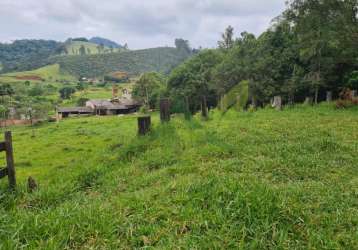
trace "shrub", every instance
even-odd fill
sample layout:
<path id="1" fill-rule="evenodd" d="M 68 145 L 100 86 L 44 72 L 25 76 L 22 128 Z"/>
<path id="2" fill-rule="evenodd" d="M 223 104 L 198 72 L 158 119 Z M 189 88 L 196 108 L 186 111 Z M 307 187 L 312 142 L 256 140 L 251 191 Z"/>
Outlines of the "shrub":
<path id="1" fill-rule="evenodd" d="M 245 108 L 247 104 L 249 95 L 249 81 L 241 81 L 238 85 L 234 86 L 223 98 L 222 103 L 222 108 L 224 112 L 231 108 L 231 107 L 235 106 L 237 110 L 241 110 Z"/>

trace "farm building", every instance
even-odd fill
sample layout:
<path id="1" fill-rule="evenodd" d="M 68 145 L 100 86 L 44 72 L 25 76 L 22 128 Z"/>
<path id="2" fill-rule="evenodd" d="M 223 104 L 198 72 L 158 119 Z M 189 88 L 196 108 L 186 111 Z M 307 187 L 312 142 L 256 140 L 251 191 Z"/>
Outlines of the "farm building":
<path id="1" fill-rule="evenodd" d="M 90 100 L 86 102 L 86 107 L 89 107 L 95 111 L 93 112 L 97 115 L 108 115 L 125 114 L 132 113 L 137 111 L 140 105 L 136 102 L 132 100 L 128 99 L 114 99 L 110 100 Z"/>
<path id="2" fill-rule="evenodd" d="M 136 112 L 140 106 L 140 104 L 132 99 L 120 98 L 115 98 L 110 100 L 91 100 L 87 101 L 85 107 L 77 107 L 61 108 L 58 110 L 58 114 L 65 118 L 71 115 L 110 115 L 127 114 Z"/>
<path id="3" fill-rule="evenodd" d="M 91 108 L 87 107 L 65 107 L 63 108 L 59 108 L 57 112 L 61 115 L 62 118 L 66 118 L 70 116 L 71 115 L 89 115 L 93 114 L 93 110 Z"/>

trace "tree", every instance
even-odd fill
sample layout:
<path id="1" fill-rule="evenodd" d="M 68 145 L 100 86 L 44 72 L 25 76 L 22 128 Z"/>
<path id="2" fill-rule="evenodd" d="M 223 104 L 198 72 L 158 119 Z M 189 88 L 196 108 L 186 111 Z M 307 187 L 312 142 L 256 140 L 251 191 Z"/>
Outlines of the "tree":
<path id="1" fill-rule="evenodd" d="M 222 41 L 220 41 L 218 42 L 219 48 L 227 50 L 232 48 L 234 44 L 234 38 L 233 40 L 234 32 L 234 28 L 232 26 L 228 26 L 225 31 L 222 35 Z"/>
<path id="2" fill-rule="evenodd" d="M 168 79 L 168 91 L 178 106 L 183 103 L 185 97 L 189 98 L 191 110 L 198 110 L 203 96 L 206 96 L 210 106 L 216 105 L 216 98 L 215 94 L 210 87 L 210 84 L 213 80 L 213 70 L 222 60 L 222 53 L 216 50 L 204 50 L 173 70 Z"/>
<path id="3" fill-rule="evenodd" d="M 64 87 L 59 90 L 60 96 L 63 99 L 70 99 L 71 95 L 75 93 L 76 92 L 75 88 L 71 87 Z"/>
<path id="4" fill-rule="evenodd" d="M 160 98 L 164 96 L 166 88 L 166 85 L 164 76 L 158 73 L 154 72 L 148 72 L 150 73 L 145 73 L 141 75 L 140 79 L 135 83 L 132 94 L 134 98 L 144 103 L 147 107 L 152 108 L 156 108 Z"/>
<path id="5" fill-rule="evenodd" d="M 186 53 L 191 53 L 191 49 L 189 43 L 189 41 L 187 40 L 183 40 L 185 39 L 177 38 L 179 39 L 175 39 L 175 45 L 177 49 L 182 51 Z"/>
<path id="6" fill-rule="evenodd" d="M 40 96 L 44 94 L 44 89 L 39 85 L 37 85 L 33 87 L 29 90 L 28 94 L 30 94 L 28 95 L 33 97 L 36 96 Z"/>

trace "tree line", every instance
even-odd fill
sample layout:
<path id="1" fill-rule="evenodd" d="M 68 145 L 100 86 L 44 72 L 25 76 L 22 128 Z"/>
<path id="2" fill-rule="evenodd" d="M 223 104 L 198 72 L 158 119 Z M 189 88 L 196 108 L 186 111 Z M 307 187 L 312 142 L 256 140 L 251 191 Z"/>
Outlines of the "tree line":
<path id="1" fill-rule="evenodd" d="M 272 25 L 258 37 L 248 32 L 242 32 L 236 39 L 233 27 L 229 26 L 218 43 L 218 48 L 202 50 L 196 55 L 173 70 L 166 80 L 166 91 L 161 94 L 172 98 L 174 105 L 178 106 L 184 97 L 189 97 L 192 110 L 198 110 L 202 96 L 206 97 L 209 106 L 218 106 L 225 95 L 241 82 L 246 81 L 248 85 L 248 100 L 254 106 L 263 106 L 269 103 L 274 96 L 280 95 L 286 103 L 302 102 L 308 97 L 316 103 L 325 99 L 327 90 L 332 92 L 334 97 L 338 97 L 340 93 L 346 89 L 358 89 L 358 0 L 292 0 L 287 2 L 286 10 L 279 16 L 272 21 Z"/>

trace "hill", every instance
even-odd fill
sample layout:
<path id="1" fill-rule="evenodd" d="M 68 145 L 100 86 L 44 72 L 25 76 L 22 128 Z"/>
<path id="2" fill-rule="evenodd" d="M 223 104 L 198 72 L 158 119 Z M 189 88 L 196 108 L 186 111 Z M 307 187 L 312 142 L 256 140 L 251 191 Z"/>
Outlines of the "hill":
<path id="1" fill-rule="evenodd" d="M 124 71 L 132 75 L 136 75 L 144 72 L 155 71 L 167 73 L 176 66 L 180 64 L 190 56 L 190 54 L 182 50 L 168 47 L 163 47 L 159 48 L 130 51 L 125 51 L 118 53 L 101 54 L 93 55 L 71 56 L 59 56 L 50 58 L 51 63 L 58 63 L 61 67 L 61 69 L 75 76 L 97 77 L 101 77 L 109 73 L 117 71 Z"/>
<path id="2" fill-rule="evenodd" d="M 120 45 L 117 43 L 108 39 L 107 39 L 100 37 L 94 37 L 90 39 L 89 42 L 94 43 L 98 45 L 103 45 L 109 48 L 125 48 L 121 45 Z"/>
<path id="3" fill-rule="evenodd" d="M 66 43 L 65 55 L 84 55 L 97 54 L 112 53 L 121 51 L 121 49 L 117 48 L 113 48 L 105 46 L 102 46 L 95 43 L 90 42 L 78 41 L 72 41 L 68 43 Z"/>
<path id="4" fill-rule="evenodd" d="M 35 69 L 43 66 L 47 64 L 47 60 L 50 56 L 58 54 L 61 49 L 62 43 L 50 40 L 17 40 L 12 43 L 0 43 L 0 73 L 3 73 L 13 71 L 22 71 Z"/>
<path id="5" fill-rule="evenodd" d="M 15 156 L 19 185 L 19 190 L 11 195 L 5 190 L 6 180 L 0 180 L 0 249 L 131 249 L 146 248 L 169 249 L 177 248 L 190 249 L 355 249 L 358 244 L 356 235 L 358 175 L 357 171 L 358 123 L 358 110 L 335 110 L 331 106 L 323 105 L 316 108 L 302 106 L 278 112 L 271 110 L 238 113 L 230 111 L 224 115 L 215 111 L 208 122 L 195 118 L 189 122 L 177 116 L 168 124 L 160 124 L 157 115 L 153 115 L 154 128 L 149 136 L 137 137 L 136 117 L 94 117 L 64 120 L 59 124 L 45 124 L 36 128 L 34 138 L 30 128 L 15 128 L 13 132 Z M 39 183 L 40 191 L 30 194 L 26 193 L 25 182 L 31 174 Z"/>
<path id="6" fill-rule="evenodd" d="M 0 83 L 9 83 L 25 81 L 36 81 L 34 82 L 43 81 L 49 81 L 53 82 L 58 81 L 73 81 L 76 79 L 72 76 L 62 71 L 61 72 L 60 65 L 58 64 L 52 64 L 54 65 L 49 65 L 35 70 L 29 71 L 17 72 L 4 74 L 0 75 Z"/>

